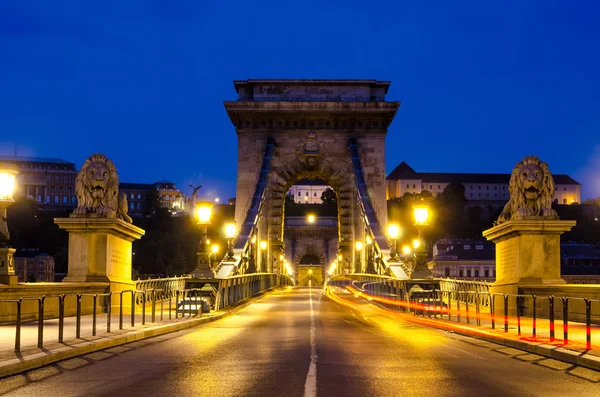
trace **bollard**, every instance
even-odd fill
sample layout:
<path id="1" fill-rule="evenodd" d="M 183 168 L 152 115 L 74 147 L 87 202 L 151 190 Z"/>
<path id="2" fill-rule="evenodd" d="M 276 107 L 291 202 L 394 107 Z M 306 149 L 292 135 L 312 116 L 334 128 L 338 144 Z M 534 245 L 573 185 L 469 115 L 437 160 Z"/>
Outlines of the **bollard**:
<path id="1" fill-rule="evenodd" d="M 172 316 L 171 312 L 172 310 L 172 292 L 170 292 L 169 295 L 169 320 L 171 320 Z"/>
<path id="2" fill-rule="evenodd" d="M 43 295 L 38 301 L 39 306 L 38 315 L 38 348 L 42 348 L 43 346 L 43 334 L 44 308 L 45 295 Z"/>
<path id="3" fill-rule="evenodd" d="M 143 291 L 141 292 L 140 292 L 142 296 L 142 325 L 145 325 L 145 316 L 146 300 L 146 296 L 144 291 Z"/>
<path id="4" fill-rule="evenodd" d="M 178 309 L 179 295 L 179 290 L 176 290 L 175 293 L 176 300 L 175 302 L 176 310 L 175 319 L 179 318 L 178 317 L 178 312 L 177 307 Z"/>
<path id="5" fill-rule="evenodd" d="M 64 334 L 64 307 L 66 296 L 66 294 L 62 295 L 59 295 L 59 321 L 58 338 L 58 342 L 61 343 L 63 342 Z"/>
<path id="6" fill-rule="evenodd" d="M 536 322 L 536 296 L 534 295 L 532 295 L 533 301 L 533 308 L 532 319 L 533 319 L 532 324 L 533 330 L 532 328 L 533 337 L 536 338 L 537 329 Z"/>
<path id="7" fill-rule="evenodd" d="M 476 298 L 475 302 L 476 310 L 476 320 L 477 326 L 481 326 L 480 306 L 480 296 L 478 292 L 477 291 L 475 296 Z"/>
<path id="8" fill-rule="evenodd" d="M 156 290 L 154 289 L 152 289 L 151 300 L 152 298 L 151 313 L 151 322 L 154 323 L 155 321 L 156 303 Z"/>
<path id="9" fill-rule="evenodd" d="M 164 292 L 161 293 L 160 304 L 160 320 L 163 321 L 163 317 L 164 305 Z"/>
<path id="10" fill-rule="evenodd" d="M 518 334 L 520 337 L 521 333 L 521 326 L 520 305 L 520 298 L 521 298 L 518 294 L 516 297 L 517 315 Z"/>
<path id="11" fill-rule="evenodd" d="M 591 350 L 591 307 L 592 301 L 586 298 L 584 298 L 584 300 L 586 308 L 586 350 Z"/>
<path id="12" fill-rule="evenodd" d="M 21 318 L 22 304 L 23 298 L 20 298 L 17 302 L 16 300 L 17 308 L 16 324 L 15 343 L 15 352 L 18 353 L 20 352 L 21 330 Z"/>
<path id="13" fill-rule="evenodd" d="M 492 329 L 495 329 L 495 295 L 490 294 L 492 293 L 487 293 L 490 295 L 490 305 L 491 321 L 491 325 Z"/>
<path id="14" fill-rule="evenodd" d="M 503 296 L 504 300 L 504 331 L 507 332 L 508 332 L 508 295 L 505 295 Z"/>
<path id="15" fill-rule="evenodd" d="M 457 322 L 461 323 L 460 322 L 461 320 L 460 311 L 460 299 L 458 290 L 455 294 L 457 303 Z"/>
<path id="16" fill-rule="evenodd" d="M 467 324 L 471 325 L 470 324 L 469 306 L 469 295 L 467 291 L 465 291 L 466 297 L 465 301 L 466 311 L 466 316 Z"/>
<path id="17" fill-rule="evenodd" d="M 96 336 L 97 324 L 97 300 L 98 294 L 95 294 L 93 297 L 93 317 L 92 332 L 92 336 Z"/>
<path id="18" fill-rule="evenodd" d="M 123 328 L 123 291 L 120 291 L 119 296 L 119 329 L 122 330 Z"/>
<path id="19" fill-rule="evenodd" d="M 80 339 L 81 335 L 81 304 L 82 294 L 77 294 L 77 300 L 76 321 L 76 338 Z"/>
<path id="20" fill-rule="evenodd" d="M 107 333 L 110 333 L 111 331 L 111 325 L 112 305 L 112 292 L 109 292 L 108 295 L 107 315 Z"/>
<path id="21" fill-rule="evenodd" d="M 549 315 L 550 329 L 550 340 L 553 341 L 555 340 L 554 318 L 554 296 L 550 296 L 548 297 L 549 301 L 549 307 L 550 311 Z"/>
<path id="22" fill-rule="evenodd" d="M 563 306 L 563 333 L 564 343 L 567 344 L 568 342 L 568 297 L 561 297 L 562 302 Z"/>
<path id="23" fill-rule="evenodd" d="M 135 325 L 135 314 L 136 310 L 135 301 L 135 291 L 133 290 L 131 290 L 131 327 L 134 327 Z"/>

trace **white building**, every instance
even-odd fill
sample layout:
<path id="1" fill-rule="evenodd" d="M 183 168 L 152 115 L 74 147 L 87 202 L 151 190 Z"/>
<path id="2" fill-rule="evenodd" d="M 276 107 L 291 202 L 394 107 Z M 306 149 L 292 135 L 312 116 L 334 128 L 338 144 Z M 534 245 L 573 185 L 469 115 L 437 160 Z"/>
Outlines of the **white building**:
<path id="1" fill-rule="evenodd" d="M 475 174 L 453 173 L 427 173 L 415 172 L 407 163 L 402 162 L 386 177 L 386 193 L 387 199 L 400 198 L 406 193 L 420 193 L 426 189 L 435 196 L 440 193 L 451 183 L 459 183 L 465 187 L 465 198 L 470 201 L 483 201 L 490 204 L 494 201 L 498 201 L 498 204 L 506 203 L 510 196 L 509 189 L 510 174 Z M 567 175 L 553 174 L 555 185 L 555 201 L 559 204 L 572 204 L 581 202 L 581 184 Z"/>
<path id="2" fill-rule="evenodd" d="M 299 181 L 290 188 L 288 195 L 293 197 L 295 203 L 302 204 L 322 204 L 321 196 L 326 189 L 331 189 L 331 187 L 321 180 L 314 180 L 304 179 Z"/>

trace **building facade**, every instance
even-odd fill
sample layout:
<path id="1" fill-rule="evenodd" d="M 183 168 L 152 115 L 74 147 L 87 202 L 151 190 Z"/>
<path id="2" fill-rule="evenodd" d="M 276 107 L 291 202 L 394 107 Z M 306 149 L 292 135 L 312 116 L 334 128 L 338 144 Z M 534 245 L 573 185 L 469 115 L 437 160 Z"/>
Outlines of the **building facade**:
<path id="1" fill-rule="evenodd" d="M 321 196 L 326 189 L 333 189 L 328 184 L 321 180 L 315 179 L 316 180 L 302 179 L 292 186 L 287 195 L 293 197 L 295 203 L 300 204 L 321 204 L 322 202 Z"/>
<path id="2" fill-rule="evenodd" d="M 28 198 L 36 201 L 39 205 L 45 209 L 56 210 L 65 210 L 72 209 L 77 206 L 77 200 L 75 192 L 75 179 L 78 172 L 74 163 L 58 158 L 25 157 L 17 156 L 0 156 L 0 161 L 7 163 L 17 165 L 19 172 L 16 177 L 16 189 L 15 196 Z"/>
<path id="3" fill-rule="evenodd" d="M 495 267 L 495 245 L 491 243 L 487 242 L 467 240 L 440 240 L 433 245 L 433 265 L 432 272 L 434 277 L 458 279 L 466 279 L 490 281 L 494 281 L 496 276 Z"/>
<path id="4" fill-rule="evenodd" d="M 174 183 L 165 180 L 161 180 L 152 184 L 136 183 L 132 183 L 124 182 L 119 184 L 119 191 L 125 193 L 128 201 L 129 214 L 133 217 L 141 217 L 149 205 L 148 200 L 151 196 L 151 194 L 155 189 L 160 207 L 169 209 L 173 214 L 179 214 L 185 212 L 186 202 L 184 194 L 177 189 Z"/>
<path id="5" fill-rule="evenodd" d="M 37 249 L 26 249 L 22 250 L 17 250 L 14 255 L 15 272 L 18 277 L 18 282 L 54 282 L 55 270 L 55 262 L 52 256 L 40 251 Z"/>
<path id="6" fill-rule="evenodd" d="M 415 172 L 407 163 L 402 162 L 386 177 L 386 195 L 388 199 L 399 198 L 406 193 L 418 194 L 426 190 L 435 196 L 443 192 L 450 183 L 462 184 L 465 188 L 465 198 L 469 201 L 476 201 L 494 205 L 503 205 L 510 199 L 509 184 L 511 174 L 476 174 L 454 173 L 429 173 Z M 581 203 L 581 185 L 568 175 L 554 174 L 555 190 L 554 200 L 559 204 L 570 204 Z"/>

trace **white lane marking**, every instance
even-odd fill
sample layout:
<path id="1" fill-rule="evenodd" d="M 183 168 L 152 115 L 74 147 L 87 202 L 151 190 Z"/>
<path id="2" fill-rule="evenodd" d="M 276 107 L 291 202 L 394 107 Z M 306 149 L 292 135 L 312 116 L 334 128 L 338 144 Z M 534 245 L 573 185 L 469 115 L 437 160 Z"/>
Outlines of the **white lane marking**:
<path id="1" fill-rule="evenodd" d="M 317 365 L 316 367 L 318 356 L 317 357 L 316 338 L 316 332 L 315 319 L 313 307 L 312 290 L 312 284 L 309 280 L 309 291 L 310 313 L 310 341 L 311 347 L 310 364 L 305 384 L 304 397 L 317 397 Z"/>

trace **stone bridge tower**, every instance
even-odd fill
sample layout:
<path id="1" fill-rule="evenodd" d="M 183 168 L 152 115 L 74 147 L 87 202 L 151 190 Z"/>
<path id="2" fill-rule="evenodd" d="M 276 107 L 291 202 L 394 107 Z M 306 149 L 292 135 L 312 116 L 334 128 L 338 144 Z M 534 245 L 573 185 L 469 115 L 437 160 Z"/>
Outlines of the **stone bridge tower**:
<path id="1" fill-rule="evenodd" d="M 357 178 L 364 178 L 368 195 L 379 224 L 385 225 L 387 218 L 385 186 L 385 140 L 388 128 L 399 106 L 400 102 L 386 102 L 385 97 L 390 83 L 385 81 L 366 80 L 251 80 L 233 81 L 238 96 L 238 100 L 223 102 L 238 135 L 238 165 L 236 199 L 236 220 L 239 226 L 248 222 L 249 215 L 258 215 L 259 239 L 267 241 L 269 247 L 258 262 L 261 271 L 277 271 L 277 259 L 284 249 L 284 201 L 289 188 L 301 178 L 322 179 L 336 191 L 338 202 L 338 239 L 340 252 L 345 259 L 344 272 L 353 271 L 353 239 L 364 238 L 365 224 L 360 217 Z M 262 196 L 261 213 L 249 214 L 253 197 Z M 268 174 L 262 183 L 261 174 Z M 353 159 L 351 146 L 356 152 Z"/>

